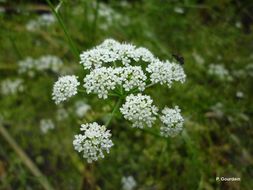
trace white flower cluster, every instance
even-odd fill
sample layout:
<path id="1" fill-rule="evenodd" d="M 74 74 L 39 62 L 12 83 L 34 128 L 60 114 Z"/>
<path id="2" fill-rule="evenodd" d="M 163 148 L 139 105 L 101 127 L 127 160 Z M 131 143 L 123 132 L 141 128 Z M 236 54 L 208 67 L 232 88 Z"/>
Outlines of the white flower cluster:
<path id="1" fill-rule="evenodd" d="M 173 109 L 168 108 L 164 108 L 162 111 L 162 115 L 160 116 L 161 122 L 162 120 L 163 125 L 160 129 L 161 135 L 166 137 L 170 136 L 174 137 L 175 136 L 182 131 L 183 125 L 184 120 L 180 113 L 182 111 L 177 107 L 179 106 L 175 106 L 175 108 Z"/>
<path id="2" fill-rule="evenodd" d="M 21 79 L 13 79 L 15 80 L 9 79 L 5 79 L 7 80 L 2 81 L 1 86 L 1 93 L 4 95 L 13 95 L 19 92 L 23 92 L 24 91 L 23 80 Z"/>
<path id="3" fill-rule="evenodd" d="M 115 23 L 120 24 L 125 26 L 129 24 L 129 16 L 128 18 L 125 14 L 124 16 L 112 8 L 107 5 L 107 4 L 99 2 L 98 17 L 101 21 L 98 25 L 98 27 L 102 30 L 107 30 L 111 27 L 115 25 Z M 89 14 L 88 17 L 89 20 L 94 20 L 94 14 Z M 96 4 L 95 3 L 93 4 L 94 8 L 96 8 Z"/>
<path id="4" fill-rule="evenodd" d="M 83 157 L 87 159 L 88 163 L 90 163 L 94 161 L 96 161 L 100 158 L 104 158 L 104 152 L 102 151 L 107 151 L 105 152 L 109 153 L 110 149 L 113 145 L 113 143 L 110 138 L 111 134 L 109 130 L 108 129 L 107 131 L 105 126 L 101 126 L 95 122 L 94 123 L 84 124 L 81 125 L 81 129 L 79 130 L 83 131 L 83 134 L 81 134 L 75 135 L 75 138 L 73 142 L 74 148 L 79 152 L 83 152 Z"/>
<path id="5" fill-rule="evenodd" d="M 185 82 L 186 75 L 185 74 L 182 67 L 179 65 L 174 63 L 170 63 L 169 61 L 164 62 L 157 60 L 152 63 L 148 65 L 147 70 L 150 74 L 150 79 L 152 82 L 153 83 L 167 84 L 168 87 L 172 87 L 171 86 L 174 81 L 180 81 L 181 83 Z"/>
<path id="6" fill-rule="evenodd" d="M 119 75 L 120 79 L 120 85 L 122 85 L 125 90 L 125 91 L 129 91 L 135 88 L 137 88 L 141 91 L 143 91 L 145 88 L 146 83 L 145 82 L 147 78 L 143 71 L 142 70 L 140 66 L 129 66 L 127 67 L 117 68 L 118 70 Z"/>
<path id="7" fill-rule="evenodd" d="M 225 109 L 223 108 L 225 108 L 223 104 L 221 102 L 217 102 L 216 104 L 210 107 L 211 111 L 212 111 L 211 114 L 211 115 L 206 114 L 207 117 L 211 117 L 209 116 L 214 117 L 212 116 L 219 118 L 223 118 L 225 114 Z"/>
<path id="8" fill-rule="evenodd" d="M 124 103 L 120 109 L 121 113 L 123 114 L 124 118 L 132 122 L 132 127 L 143 128 L 146 124 L 148 127 L 152 127 L 152 125 L 156 119 L 156 114 L 157 116 L 158 109 L 156 106 L 152 105 L 153 101 L 150 97 L 150 96 L 140 94 L 134 95 L 132 94 L 126 97 L 126 102 Z"/>
<path id="9" fill-rule="evenodd" d="M 84 85 L 83 85 L 87 92 L 88 93 L 93 93 L 98 94 L 98 97 L 106 99 L 110 90 L 114 90 L 115 89 L 117 85 L 119 85 L 123 87 L 125 91 L 129 91 L 135 88 L 138 88 L 142 92 L 145 88 L 145 82 L 147 77 L 145 75 L 142 70 L 140 66 L 131 66 L 127 67 L 118 67 L 114 69 L 115 68 L 109 67 L 103 67 L 97 68 L 91 71 L 84 79 Z"/>
<path id="10" fill-rule="evenodd" d="M 137 47 L 131 44 L 124 43 L 120 43 L 112 39 L 108 39 L 94 48 L 84 52 L 80 56 L 80 64 L 82 64 L 85 70 L 90 70 L 83 80 L 83 85 L 87 93 L 92 93 L 97 94 L 99 98 L 107 99 L 109 95 L 121 98 L 126 97 L 125 103 L 120 107 L 120 111 L 125 119 L 130 121 L 133 127 L 137 128 L 152 127 L 158 117 L 164 125 L 161 128 L 161 134 L 164 136 L 174 136 L 182 130 L 183 124 L 183 119 L 178 108 L 173 109 L 165 108 L 162 112 L 162 116 L 158 116 L 158 108 L 154 105 L 150 96 L 138 93 L 155 84 L 163 84 L 171 87 L 172 83 L 177 81 L 183 83 L 186 76 L 181 65 L 166 61 L 161 61 L 157 58 L 147 49 L 143 47 Z M 85 134 L 76 135 L 73 143 L 75 149 L 79 152 L 83 152 L 83 156 L 90 162 L 97 160 L 99 158 L 104 157 L 103 150 L 108 152 L 113 144 L 110 138 L 110 131 L 106 130 L 105 126 L 101 126 L 95 123 L 81 125 L 81 130 Z M 76 94 L 79 83 L 76 76 L 66 76 L 58 79 L 53 88 L 53 99 L 57 104 Z M 79 117 L 83 117 L 90 108 L 87 104 L 77 109 L 76 112 Z"/>
<path id="11" fill-rule="evenodd" d="M 73 76 L 64 76 L 59 78 L 57 82 L 56 81 L 53 88 L 52 99 L 56 102 L 54 103 L 58 104 L 63 101 L 64 101 L 73 96 L 76 94 L 77 94 L 77 88 L 80 84 L 78 81 L 76 76 L 72 75 Z"/>
<path id="12" fill-rule="evenodd" d="M 217 64 L 210 64 L 208 70 L 208 74 L 215 76 L 219 79 L 223 81 L 232 81 L 233 79 L 229 72 L 224 66 L 225 65 Z"/>
<path id="13" fill-rule="evenodd" d="M 67 119 L 69 115 L 67 111 L 67 110 L 61 107 L 62 108 L 58 108 L 56 114 L 56 118 L 58 121 L 62 121 L 66 119 L 66 117 Z"/>
<path id="14" fill-rule="evenodd" d="M 236 93 L 236 97 L 239 98 L 244 98 L 244 93 L 241 91 L 237 91 Z"/>
<path id="15" fill-rule="evenodd" d="M 122 185 L 122 189 L 125 190 L 133 190 L 137 185 L 137 184 L 133 176 L 129 176 L 125 177 L 126 176 L 122 177 L 121 181 Z"/>
<path id="16" fill-rule="evenodd" d="M 48 27 L 54 23 L 55 23 L 56 19 L 55 18 L 52 14 L 44 14 L 42 15 L 37 18 L 33 20 L 30 20 L 26 25 L 26 29 L 29 31 L 33 31 L 40 30 L 42 28 Z"/>
<path id="17" fill-rule="evenodd" d="M 84 117 L 87 112 L 91 109 L 90 105 L 89 105 L 83 101 L 77 101 L 75 104 L 75 111 L 76 115 L 80 118 Z"/>
<path id="18" fill-rule="evenodd" d="M 40 129 L 43 134 L 45 134 L 50 130 L 54 129 L 55 127 L 55 126 L 52 120 L 50 119 L 43 119 L 41 120 L 40 121 Z"/>
<path id="19" fill-rule="evenodd" d="M 91 93 L 92 92 L 98 94 L 98 97 L 106 99 L 108 96 L 109 89 L 110 90 L 111 90 L 115 89 L 116 85 L 120 82 L 118 77 L 117 76 L 117 71 L 115 70 L 111 67 L 105 68 L 107 67 L 100 67 L 102 68 L 92 70 L 84 79 L 84 85 L 83 85 L 87 92 L 87 93 Z"/>
<path id="20" fill-rule="evenodd" d="M 63 65 L 63 63 L 61 59 L 59 57 L 51 55 L 50 55 L 41 56 L 41 57 L 37 59 L 30 58 L 32 57 L 27 57 L 27 58 L 23 60 L 18 62 L 18 72 L 21 74 L 27 73 L 30 77 L 33 77 L 35 75 L 35 71 L 41 71 L 50 70 L 56 73 L 60 72 L 61 69 Z"/>
<path id="21" fill-rule="evenodd" d="M 107 39 L 101 44 L 90 50 L 83 52 L 80 56 L 81 60 L 80 62 L 84 67 L 86 69 L 91 69 L 100 67 L 105 66 L 113 66 L 113 63 L 117 61 L 124 65 L 124 66 L 128 66 L 132 61 L 139 62 L 137 61 L 142 61 L 150 63 L 154 60 L 154 57 L 152 53 L 147 49 L 142 47 L 138 48 L 135 46 L 131 44 L 123 43 L 122 44 L 112 39 Z"/>
<path id="22" fill-rule="evenodd" d="M 180 14 L 184 14 L 184 9 L 180 7 L 174 7 L 174 12 Z"/>
<path id="23" fill-rule="evenodd" d="M 83 52 L 80 56 L 81 60 L 80 62 L 84 67 L 84 69 L 90 70 L 90 74 L 86 75 L 84 79 L 84 87 L 88 93 L 93 93 L 98 94 L 99 98 L 107 98 L 110 91 L 115 89 L 118 85 L 123 87 L 126 92 L 136 88 L 140 91 L 145 90 L 147 78 L 153 83 L 167 84 L 170 87 L 174 81 L 184 82 L 186 76 L 182 67 L 178 64 L 172 63 L 168 61 L 162 62 L 157 58 L 147 49 L 143 47 L 138 48 L 132 44 L 120 43 L 112 39 L 107 39 L 101 44 L 90 50 Z"/>

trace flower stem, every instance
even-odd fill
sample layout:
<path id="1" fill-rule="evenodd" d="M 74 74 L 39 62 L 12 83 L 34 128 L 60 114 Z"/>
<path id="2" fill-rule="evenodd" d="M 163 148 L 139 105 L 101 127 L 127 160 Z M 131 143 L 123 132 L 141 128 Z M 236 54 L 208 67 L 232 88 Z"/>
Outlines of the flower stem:
<path id="1" fill-rule="evenodd" d="M 16 153 L 24 164 L 37 179 L 41 185 L 46 190 L 53 190 L 53 188 L 47 179 L 42 173 L 39 169 L 34 163 L 22 149 L 17 143 L 11 136 L 5 128 L 1 125 L 0 126 L 0 133 L 7 142 Z"/>
<path id="2" fill-rule="evenodd" d="M 99 2 L 100 1 L 96 0 L 96 5 L 95 9 L 94 18 L 92 29 L 92 36 L 93 42 L 95 40 L 96 36 L 97 24 L 98 18 L 99 14 L 98 16 L 99 12 Z"/>
<path id="3" fill-rule="evenodd" d="M 122 98 L 119 98 L 116 104 L 115 105 L 113 110 L 112 113 L 111 113 L 109 118 L 105 125 L 107 127 L 108 127 L 116 112 L 119 108 L 121 104 L 122 100 Z"/>
<path id="4" fill-rule="evenodd" d="M 152 83 L 148 85 L 147 84 L 145 88 L 148 88 L 153 86 L 154 85 L 156 84 L 154 83 Z"/>
<path id="5" fill-rule="evenodd" d="M 50 0 L 46 0 L 51 9 L 53 13 L 57 19 L 60 25 L 60 26 L 64 32 L 64 33 L 69 45 L 72 52 L 75 56 L 78 60 L 79 59 L 79 55 L 78 51 L 71 38 L 67 31 L 66 26 L 65 26 L 59 13 L 57 13 L 55 9 L 53 4 L 52 4 Z"/>
<path id="6" fill-rule="evenodd" d="M 163 137 L 159 134 L 151 130 L 152 129 L 141 128 L 140 130 L 155 137 L 156 138 L 164 139 L 166 137 Z"/>

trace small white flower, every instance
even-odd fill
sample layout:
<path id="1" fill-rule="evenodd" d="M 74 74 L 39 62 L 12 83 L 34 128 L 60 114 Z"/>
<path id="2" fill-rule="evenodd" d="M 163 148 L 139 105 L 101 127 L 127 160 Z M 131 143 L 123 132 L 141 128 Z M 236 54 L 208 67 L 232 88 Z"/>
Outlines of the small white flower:
<path id="1" fill-rule="evenodd" d="M 205 59 L 198 53 L 195 51 L 192 53 L 192 55 L 195 60 L 197 64 L 202 65 L 205 63 Z"/>
<path id="2" fill-rule="evenodd" d="M 180 113 L 181 111 L 178 107 L 176 105 L 174 109 L 167 108 L 167 107 L 162 110 L 162 115 L 160 116 L 161 122 L 162 120 L 163 125 L 160 129 L 160 131 L 161 135 L 166 137 L 171 136 L 175 136 L 181 132 L 183 128 L 184 119 L 183 118 Z"/>
<path id="3" fill-rule="evenodd" d="M 152 105 L 153 101 L 150 97 L 150 96 L 138 94 L 136 95 L 131 94 L 131 95 L 128 96 L 127 95 L 125 105 L 124 103 L 120 109 L 120 110 L 124 117 L 126 119 L 133 123 L 132 126 L 133 127 L 142 128 L 146 125 L 150 128 L 156 119 L 155 115 L 157 115 L 158 108 L 156 106 Z"/>
<path id="4" fill-rule="evenodd" d="M 244 97 L 244 93 L 240 91 L 237 91 L 236 93 L 236 97 L 239 98 L 243 98 Z"/>
<path id="5" fill-rule="evenodd" d="M 56 119 L 59 121 L 65 120 L 69 115 L 66 109 L 62 108 L 58 108 L 56 114 Z"/>
<path id="6" fill-rule="evenodd" d="M 224 106 L 221 102 L 217 102 L 216 104 L 210 107 L 210 108 L 214 114 L 217 118 L 222 118 L 225 114 L 224 109 L 225 111 Z"/>
<path id="7" fill-rule="evenodd" d="M 150 80 L 154 83 L 167 84 L 168 87 L 172 87 L 171 86 L 174 81 L 178 81 L 182 83 L 185 82 L 186 75 L 185 74 L 183 68 L 178 64 L 168 62 L 170 61 L 162 62 L 157 59 L 150 64 L 148 66 L 146 70 L 150 73 Z"/>
<path id="8" fill-rule="evenodd" d="M 143 91 L 145 88 L 146 83 L 145 82 L 147 78 L 143 71 L 142 70 L 140 66 L 127 66 L 129 67 L 124 67 L 118 68 L 119 77 L 120 77 L 121 84 L 125 90 L 125 91 L 129 91 L 132 89 L 137 88 L 141 91 Z"/>
<path id="9" fill-rule="evenodd" d="M 96 124 L 98 123 L 95 122 L 87 124 L 82 124 L 81 127 L 81 131 L 83 131 L 83 134 L 81 134 L 75 135 L 75 138 L 73 142 L 74 148 L 76 150 L 83 153 L 83 157 L 87 159 L 88 163 L 90 163 L 94 161 L 96 161 L 100 158 L 104 158 L 104 152 L 105 150 L 108 154 L 110 150 L 110 149 L 113 145 L 113 143 L 110 138 L 111 136 L 110 130 L 106 130 L 106 127 L 102 125 L 103 126 Z"/>
<path id="10" fill-rule="evenodd" d="M 56 81 L 53 88 L 52 99 L 56 102 L 54 103 L 58 104 L 63 101 L 64 101 L 73 96 L 77 94 L 77 88 L 80 84 L 78 81 L 76 76 L 72 75 L 73 76 L 68 76 L 60 77 L 57 82 Z"/>
<path id="11" fill-rule="evenodd" d="M 102 68 L 98 68 L 91 71 L 90 74 L 86 75 L 84 79 L 84 85 L 83 85 L 87 92 L 88 93 L 93 93 L 98 94 L 98 97 L 101 98 L 106 99 L 108 96 L 108 92 L 111 90 L 115 89 L 116 85 L 119 84 L 120 84 L 120 80 L 116 73 L 119 72 L 111 67 L 105 68 L 107 67 L 100 67 Z"/>
<path id="12" fill-rule="evenodd" d="M 232 81 L 233 79 L 229 72 L 224 66 L 225 65 L 217 64 L 210 64 L 208 70 L 208 74 L 215 76 L 220 80 L 225 81 Z"/>
<path id="13" fill-rule="evenodd" d="M 99 22 L 101 19 L 101 21 L 98 25 L 99 29 L 103 30 L 107 30 L 107 29 L 116 25 L 128 25 L 130 21 L 128 16 L 127 15 L 123 15 L 112 8 L 106 4 L 101 2 L 99 2 L 98 12 L 99 18 Z M 94 20 L 94 14 L 89 14 L 88 17 L 89 20 L 92 21 Z M 93 4 L 93 8 L 96 8 L 96 4 L 94 2 Z"/>
<path id="14" fill-rule="evenodd" d="M 154 55 L 146 48 L 142 47 L 140 47 L 136 49 L 133 57 L 134 60 L 137 61 L 141 60 L 148 63 L 152 63 L 155 59 Z"/>
<path id="15" fill-rule="evenodd" d="M 28 76 L 32 77 L 35 75 L 35 71 L 43 71 L 50 70 L 56 73 L 60 72 L 63 65 L 63 63 L 62 61 L 59 57 L 51 55 L 50 55 L 41 56 L 41 57 L 37 59 L 30 58 L 32 57 L 27 57 L 27 58 L 23 60 L 18 62 L 18 67 L 19 65 L 18 72 L 21 74 L 27 73 L 28 75 Z"/>
<path id="16" fill-rule="evenodd" d="M 105 39 L 99 46 L 96 47 L 99 47 L 100 50 L 100 48 L 103 49 L 113 50 L 114 47 L 119 45 L 121 44 L 117 41 L 113 39 L 107 38 L 109 39 Z"/>
<path id="17" fill-rule="evenodd" d="M 77 101 L 75 104 L 75 112 L 79 118 L 80 118 L 84 117 L 87 112 L 91 109 L 90 105 L 89 105 L 86 103 L 82 101 Z"/>
<path id="18" fill-rule="evenodd" d="M 18 70 L 19 74 L 28 73 L 29 76 L 32 77 L 34 76 L 34 71 L 33 71 L 35 63 L 35 60 L 30 57 L 27 57 L 27 58 L 18 62 Z"/>
<path id="19" fill-rule="evenodd" d="M 253 77 L 253 63 L 251 63 L 247 65 L 246 66 L 244 69 L 248 76 L 249 75 L 251 77 Z M 253 59 L 253 55 L 252 53 L 252 57 Z"/>
<path id="20" fill-rule="evenodd" d="M 242 23 L 240 21 L 236 21 L 235 25 L 237 29 L 238 28 L 242 28 Z"/>
<path id="21" fill-rule="evenodd" d="M 54 129 L 55 127 L 55 126 L 52 120 L 50 119 L 42 119 L 40 122 L 40 129 L 43 134 L 45 134 L 50 130 Z"/>
<path id="22" fill-rule="evenodd" d="M 175 12 L 179 14 L 183 14 L 184 13 L 184 9 L 180 7 L 176 7 L 174 8 L 174 12 Z"/>
<path id="23" fill-rule="evenodd" d="M 5 79 L 7 80 L 2 81 L 1 86 L 1 93 L 4 95 L 13 95 L 19 92 L 23 92 L 24 91 L 23 80 L 21 79 L 13 79 L 15 80 L 9 79 Z"/>
<path id="24" fill-rule="evenodd" d="M 46 55 L 41 57 L 37 60 L 37 61 L 35 66 L 37 71 L 51 70 L 56 73 L 58 73 L 63 65 L 63 63 L 61 59 L 59 57 L 51 55 Z"/>
<path id="25" fill-rule="evenodd" d="M 122 177 L 121 181 L 122 185 L 122 189 L 125 190 L 133 190 L 137 185 L 137 184 L 133 176 L 129 176 L 125 177 L 126 176 Z"/>
<path id="26" fill-rule="evenodd" d="M 80 62 L 84 67 L 86 69 L 92 69 L 100 67 L 109 66 L 113 66 L 113 63 L 121 64 L 118 66 L 128 66 L 133 62 L 137 62 L 142 61 L 148 63 L 150 63 L 155 59 L 152 53 L 147 49 L 142 47 L 138 48 L 135 46 L 131 44 L 125 43 L 120 43 L 116 41 L 111 39 L 107 39 L 101 44 L 90 50 L 83 52 L 80 56 L 81 60 Z"/>
<path id="27" fill-rule="evenodd" d="M 45 27 L 49 27 L 51 25 L 56 21 L 54 16 L 51 14 L 44 14 L 42 15 L 37 18 L 33 20 L 31 20 L 27 23 L 26 28 L 29 31 L 33 31 L 38 30 Z"/>

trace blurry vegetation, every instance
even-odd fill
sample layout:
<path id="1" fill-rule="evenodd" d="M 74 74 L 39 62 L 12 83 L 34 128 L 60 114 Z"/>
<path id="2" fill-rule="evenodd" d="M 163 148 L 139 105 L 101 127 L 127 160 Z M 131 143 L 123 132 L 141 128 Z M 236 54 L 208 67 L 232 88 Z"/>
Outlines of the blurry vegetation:
<path id="1" fill-rule="evenodd" d="M 81 80 L 83 76 L 79 61 L 71 51 L 64 33 L 58 22 L 34 31 L 27 30 L 27 23 L 43 13 L 51 13 L 46 1 L 16 1 L 0 0 L 0 25 L 0 80 L 23 78 L 24 91 L 11 95 L 0 94 L 0 125 L 4 127 L 48 179 L 55 189 L 121 189 L 121 177 L 133 175 L 137 183 L 137 189 L 211 189 L 253 189 L 253 150 L 252 131 L 253 105 L 253 42 L 253 2 L 249 0 L 244 1 L 234 0 L 192 0 L 178 1 L 168 0 L 118 1 L 114 0 L 100 1 L 98 7 L 95 1 L 88 0 L 64 1 L 58 10 L 73 42 L 79 53 L 99 43 L 106 38 L 113 38 L 118 40 L 131 42 L 148 48 L 158 56 L 165 59 L 172 59 L 172 53 L 182 55 L 185 60 L 184 68 L 187 75 L 186 84 L 176 84 L 170 89 L 157 87 L 152 93 L 156 105 L 179 105 L 186 120 L 183 133 L 175 138 L 161 139 L 129 127 L 128 123 L 119 117 L 110 126 L 115 144 L 106 158 L 90 165 L 73 150 L 72 141 L 81 123 L 92 121 L 103 123 L 113 107 L 114 100 L 100 101 L 94 96 L 85 94 L 72 99 L 58 108 L 51 99 L 52 86 L 57 77 L 65 73 L 69 74 L 78 73 Z M 41 185 L 25 166 L 7 142 L 1 136 L 0 141 L 0 189 L 43 189 Z M 57 56 L 64 62 L 63 71 L 57 73 L 47 70 L 39 71 L 32 77 L 18 72 L 18 62 L 29 56 L 35 59 L 48 54 Z M 232 79 L 228 81 L 208 72 L 210 64 L 224 65 Z M 92 107 L 83 118 L 78 118 L 73 105 L 80 100 L 85 102 Z M 40 129 L 40 119 L 51 119 L 56 127 L 44 135 Z M 216 182 L 216 176 L 241 177 L 241 182 Z M 57 111 L 63 107 L 68 113 L 68 117 L 63 120 L 57 120 Z M 55 8 L 59 1 L 53 1 Z"/>

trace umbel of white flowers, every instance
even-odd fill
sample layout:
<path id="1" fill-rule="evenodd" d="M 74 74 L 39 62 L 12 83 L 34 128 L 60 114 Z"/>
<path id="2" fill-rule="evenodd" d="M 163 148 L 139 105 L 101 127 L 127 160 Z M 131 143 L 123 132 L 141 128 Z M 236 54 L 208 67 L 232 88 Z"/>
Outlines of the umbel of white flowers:
<path id="1" fill-rule="evenodd" d="M 134 45 L 126 43 L 120 43 L 112 39 L 107 39 L 101 44 L 80 54 L 81 61 L 80 62 L 88 73 L 84 78 L 82 86 L 88 94 L 90 93 L 97 94 L 98 98 L 106 99 L 111 96 L 115 96 L 119 98 L 119 105 L 115 107 L 120 110 L 124 118 L 132 123 L 132 127 L 138 128 L 151 127 L 159 119 L 161 125 L 160 134 L 165 137 L 177 135 L 182 129 L 184 120 L 180 113 L 181 110 L 176 106 L 174 109 L 166 108 L 159 115 L 159 109 L 154 105 L 151 97 L 143 94 L 144 90 L 157 84 L 164 85 L 170 88 L 174 82 L 184 82 L 186 77 L 182 66 L 173 62 L 160 60 L 156 57 L 147 49 L 143 47 L 137 47 Z M 109 131 L 105 128 L 108 124 L 105 126 L 100 126 L 98 123 L 84 124 L 81 130 L 84 134 L 76 135 L 73 143 L 76 150 L 83 153 L 84 158 L 87 158 L 88 162 L 92 162 L 104 156 L 103 151 L 109 152 L 109 150 L 113 144 L 110 139 Z M 54 85 L 53 92 L 53 100 L 58 104 L 77 94 L 80 83 L 77 76 L 61 76 Z M 121 106 L 121 101 L 125 96 L 125 103 Z M 104 137 L 102 133 L 106 133 Z"/>
<path id="2" fill-rule="evenodd" d="M 83 124 L 81 125 L 81 129 L 79 130 L 83 131 L 83 134 L 81 134 L 75 135 L 75 138 L 73 142 L 74 148 L 79 152 L 83 152 L 83 157 L 86 158 L 89 163 L 93 161 L 95 161 L 99 158 L 104 158 L 104 154 L 103 153 L 104 149 L 108 154 L 110 149 L 113 145 L 112 141 L 110 140 L 111 134 L 109 130 L 108 129 L 107 131 L 105 126 L 101 126 L 94 122 L 95 123 Z"/>

